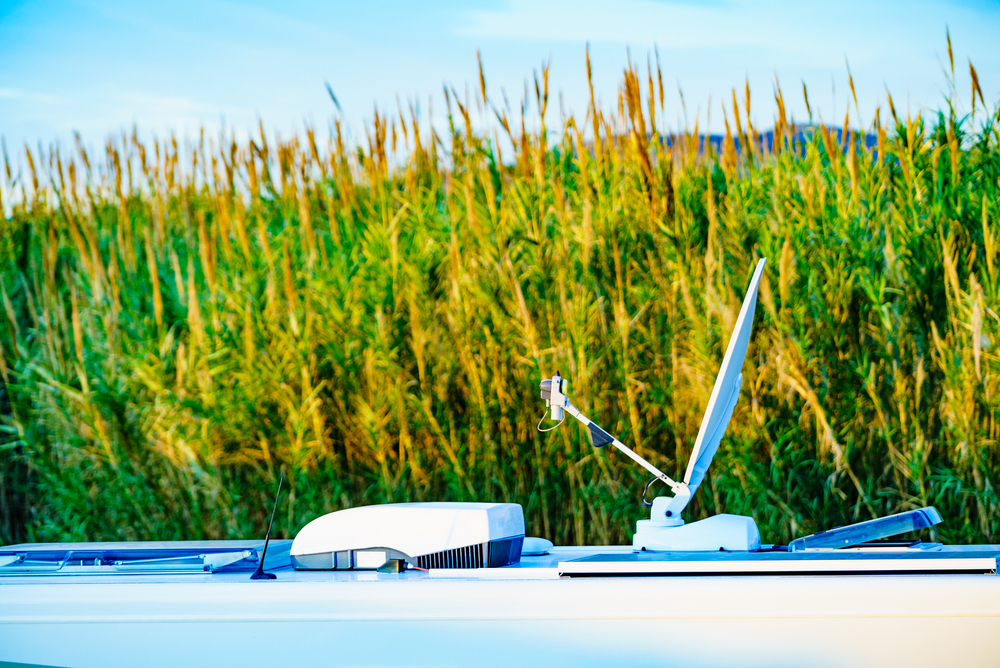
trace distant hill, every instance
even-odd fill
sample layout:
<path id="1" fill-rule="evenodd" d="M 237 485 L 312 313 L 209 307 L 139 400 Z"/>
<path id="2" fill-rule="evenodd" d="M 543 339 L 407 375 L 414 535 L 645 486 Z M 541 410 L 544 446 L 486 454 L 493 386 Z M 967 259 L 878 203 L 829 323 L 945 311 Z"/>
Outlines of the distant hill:
<path id="1" fill-rule="evenodd" d="M 804 152 L 804 147 L 813 141 L 814 135 L 820 132 L 822 126 L 816 125 L 793 125 L 792 143 L 800 152 Z M 699 139 L 699 153 L 704 152 L 706 146 L 710 146 L 716 153 L 721 152 L 726 136 L 719 134 L 700 134 Z M 877 135 L 868 133 L 860 134 L 856 131 L 848 128 L 849 140 L 855 142 L 861 147 L 872 148 L 877 145 Z M 773 128 L 757 135 L 757 149 L 769 152 L 773 151 L 775 143 L 775 131 Z M 845 129 L 838 127 L 826 127 L 832 138 L 846 152 L 848 144 L 844 141 Z M 660 137 L 666 147 L 672 147 L 680 141 L 686 141 L 686 136 L 678 134 L 671 134 Z M 745 148 L 741 139 L 734 136 L 734 144 L 738 153 L 742 153 Z M 592 153 L 593 142 L 589 141 L 584 144 Z M 619 136 L 614 136 L 613 140 L 616 144 Z M 652 141 L 652 134 L 648 139 Z"/>

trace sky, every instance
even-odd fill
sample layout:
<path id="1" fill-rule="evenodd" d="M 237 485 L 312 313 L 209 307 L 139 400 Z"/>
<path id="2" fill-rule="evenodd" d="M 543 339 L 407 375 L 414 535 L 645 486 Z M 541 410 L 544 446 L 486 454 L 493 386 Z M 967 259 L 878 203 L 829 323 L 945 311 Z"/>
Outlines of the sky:
<path id="1" fill-rule="evenodd" d="M 174 0 L 170 2 L 0 1 L 0 132 L 9 148 L 70 143 L 76 131 L 91 145 L 137 126 L 144 135 L 195 137 L 201 127 L 213 133 L 223 127 L 243 138 L 262 120 L 271 133 L 296 134 L 308 123 L 322 131 L 340 113 L 354 137 L 362 137 L 377 107 L 382 113 L 415 104 L 425 120 L 430 109 L 437 127 L 444 125 L 444 85 L 472 98 L 478 86 L 477 49 L 481 52 L 490 100 L 500 108 L 505 97 L 516 114 L 533 73 L 550 61 L 549 127 L 558 126 L 561 110 L 583 116 L 587 105 L 585 50 L 589 43 L 596 93 L 608 109 L 616 103 L 622 70 L 630 58 L 642 68 L 658 54 L 664 76 L 667 130 L 699 122 L 699 128 L 722 129 L 722 101 L 730 108 L 731 90 L 750 83 L 754 124 L 762 129 L 773 125 L 775 80 L 780 83 L 790 112 L 799 123 L 809 120 L 801 90 L 805 83 L 815 119 L 840 126 L 849 107 L 852 125 L 868 124 L 890 91 L 898 110 L 939 109 L 948 93 L 946 28 L 952 36 L 960 108 L 970 106 L 969 60 L 975 65 L 988 104 L 1000 102 L 1000 2 L 945 0 L 803 2 L 728 0 L 574 0 L 491 0 L 484 2 L 366 2 Z M 859 98 L 856 111 L 846 79 L 850 68 Z M 343 110 L 338 112 L 327 93 L 328 81 Z M 476 114 L 477 122 L 493 123 L 489 116 Z"/>

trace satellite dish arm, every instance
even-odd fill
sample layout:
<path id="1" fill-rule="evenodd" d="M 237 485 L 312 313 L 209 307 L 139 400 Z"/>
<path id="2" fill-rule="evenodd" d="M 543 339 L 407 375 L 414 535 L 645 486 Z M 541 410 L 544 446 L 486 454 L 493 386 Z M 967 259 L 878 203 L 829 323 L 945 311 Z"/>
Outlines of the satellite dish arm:
<path id="1" fill-rule="evenodd" d="M 603 429 L 575 408 L 564 393 L 569 383 L 557 373 L 552 379 L 543 380 L 541 384 L 542 398 L 546 400 L 546 406 L 551 409 L 551 416 L 553 420 L 564 420 L 564 412 L 568 413 L 587 427 L 591 437 L 592 443 L 595 447 L 602 447 L 607 444 L 611 444 L 658 479 L 666 484 L 677 494 L 683 495 L 687 490 L 687 484 L 675 481 Z M 686 496 L 690 498 L 690 491 Z"/>
<path id="2" fill-rule="evenodd" d="M 552 378 L 541 381 L 541 396 L 551 410 L 551 419 L 563 422 L 565 411 L 588 427 L 593 445 L 599 447 L 610 443 L 671 488 L 673 495 L 665 509 L 664 521 L 677 526 L 682 523 L 680 515 L 703 480 L 720 444 L 739 398 L 743 378 L 741 372 L 751 336 L 758 289 L 766 261 L 763 257 L 757 263 L 717 377 L 704 415 L 683 482 L 674 481 L 574 408 L 566 394 L 568 383 L 558 372 Z"/>

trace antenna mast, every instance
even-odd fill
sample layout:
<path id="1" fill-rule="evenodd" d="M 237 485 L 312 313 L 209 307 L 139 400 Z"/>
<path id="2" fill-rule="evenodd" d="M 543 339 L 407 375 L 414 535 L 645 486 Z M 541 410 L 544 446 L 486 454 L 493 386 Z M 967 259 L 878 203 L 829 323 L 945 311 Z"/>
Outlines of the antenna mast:
<path id="1" fill-rule="evenodd" d="M 283 474 L 279 479 L 279 484 L 275 499 L 273 510 L 270 518 L 260 559 L 256 571 L 251 575 L 251 580 L 272 580 L 277 578 L 275 574 L 264 571 L 264 563 L 269 542 L 269 538 L 278 502 L 283 481 Z"/>

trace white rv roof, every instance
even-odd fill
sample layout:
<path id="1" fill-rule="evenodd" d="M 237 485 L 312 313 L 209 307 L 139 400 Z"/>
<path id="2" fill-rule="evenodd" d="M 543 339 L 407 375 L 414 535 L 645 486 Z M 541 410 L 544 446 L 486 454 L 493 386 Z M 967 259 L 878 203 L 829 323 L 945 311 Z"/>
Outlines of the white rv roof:
<path id="1" fill-rule="evenodd" d="M 533 580 L 565 577 L 668 576 L 724 575 L 730 577 L 804 574 L 837 577 L 867 574 L 967 574 L 995 572 L 1000 545 L 943 546 L 935 543 L 889 544 L 835 550 L 829 549 L 790 552 L 780 548 L 749 553 L 723 552 L 635 552 L 628 546 L 556 546 L 543 555 L 522 557 L 520 563 L 500 568 L 409 570 L 398 575 L 358 570 L 341 571 L 293 570 L 289 556 L 290 540 L 271 541 L 266 560 L 266 569 L 276 574 L 280 582 L 348 582 L 438 579 L 507 580 Z M 249 570 L 195 571 L 187 572 L 174 569 L 120 572 L 96 567 L 82 570 L 78 568 L 59 577 L 52 570 L 0 576 L 0 585 L 36 583 L 92 583 L 243 582 L 267 586 L 249 581 Z M 0 548 L 0 562 L 10 554 L 40 555 L 53 552 L 53 544 L 19 544 Z M 230 541 L 198 541 L 201 548 L 209 550 L 232 546 Z M 96 549 L 107 543 L 60 544 L 82 553 L 81 544 Z"/>

